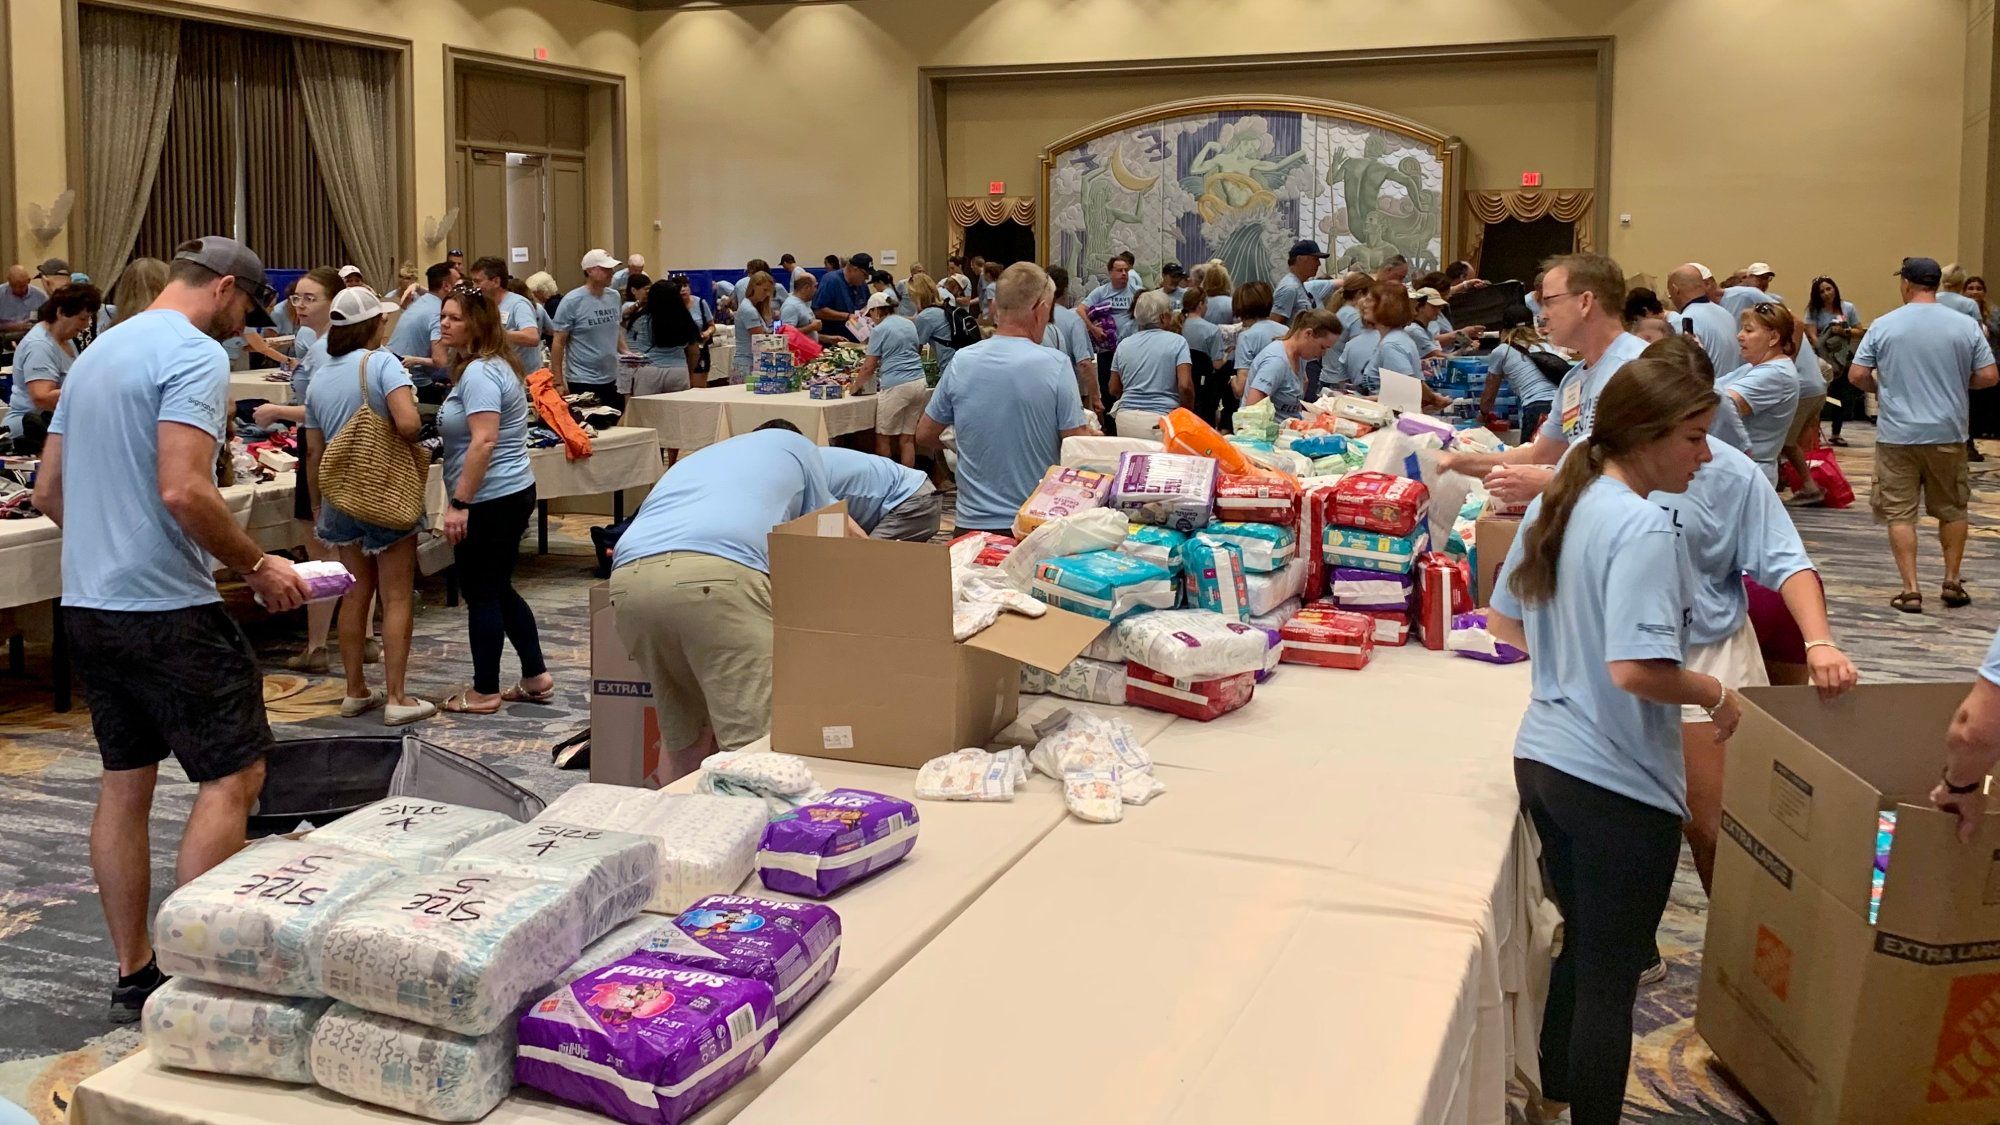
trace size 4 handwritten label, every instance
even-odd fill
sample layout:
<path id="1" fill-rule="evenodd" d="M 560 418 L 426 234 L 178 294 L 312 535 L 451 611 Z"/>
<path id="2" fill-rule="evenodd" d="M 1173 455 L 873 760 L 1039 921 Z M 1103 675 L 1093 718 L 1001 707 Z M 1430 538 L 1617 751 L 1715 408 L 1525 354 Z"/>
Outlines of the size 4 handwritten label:
<path id="1" fill-rule="evenodd" d="M 415 827 L 419 818 L 438 816 L 445 814 L 446 806 L 439 804 L 403 804 L 380 807 L 377 814 L 384 818 L 383 827 L 394 829 L 407 833 Z"/>
<path id="2" fill-rule="evenodd" d="M 561 847 L 563 843 L 571 841 L 585 841 L 602 839 L 602 831 L 562 827 L 554 825 L 537 825 L 536 839 L 523 845 L 529 850 L 536 852 L 539 856 L 546 857 L 551 850 Z"/>

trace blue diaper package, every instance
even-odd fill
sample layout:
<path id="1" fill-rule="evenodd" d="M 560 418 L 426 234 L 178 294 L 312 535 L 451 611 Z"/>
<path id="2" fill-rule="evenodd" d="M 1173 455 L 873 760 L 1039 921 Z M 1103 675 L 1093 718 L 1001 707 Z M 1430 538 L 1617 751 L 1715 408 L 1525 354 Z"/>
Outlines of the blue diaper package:
<path id="1" fill-rule="evenodd" d="M 1323 555 L 1327 566 L 1367 570 L 1396 574 L 1410 574 L 1417 556 L 1429 549 L 1428 530 L 1421 524 L 1408 535 L 1399 537 L 1346 527 L 1330 527 L 1325 531 Z"/>
<path id="2" fill-rule="evenodd" d="M 1172 575 L 1164 568 L 1117 550 L 1101 550 L 1046 560 L 1036 567 L 1030 592 L 1038 601 L 1108 621 L 1118 621 L 1134 613 L 1176 607 L 1177 593 Z"/>
<path id="3" fill-rule="evenodd" d="M 1133 524 L 1124 544 L 1119 548 L 1122 552 L 1167 570 L 1170 575 L 1179 575 L 1183 566 L 1182 550 L 1189 538 L 1185 533 L 1171 528 L 1144 524 Z"/>
<path id="4" fill-rule="evenodd" d="M 1296 532 L 1290 527 L 1274 524 L 1225 521 L 1218 521 L 1211 524 L 1200 533 L 1214 540 L 1236 546 L 1241 554 L 1244 569 L 1256 573 L 1267 573 L 1281 570 L 1297 556 L 1298 548 Z"/>
<path id="5" fill-rule="evenodd" d="M 1234 544 L 1197 534 L 1183 547 L 1184 571 L 1183 580 L 1187 607 L 1207 610 L 1236 621 L 1247 621 L 1250 615 L 1244 563 L 1240 549 Z"/>

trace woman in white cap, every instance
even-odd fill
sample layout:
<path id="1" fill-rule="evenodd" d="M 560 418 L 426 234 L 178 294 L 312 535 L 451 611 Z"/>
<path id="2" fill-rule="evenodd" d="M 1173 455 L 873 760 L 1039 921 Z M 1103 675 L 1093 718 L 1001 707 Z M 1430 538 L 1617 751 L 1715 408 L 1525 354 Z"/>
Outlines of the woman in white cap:
<path id="1" fill-rule="evenodd" d="M 340 602 L 340 650 L 347 688 L 340 710 L 343 716 L 354 717 L 382 707 L 384 725 L 405 725 L 435 715 L 435 705 L 409 695 L 404 684 L 411 640 L 417 537 L 425 521 L 408 528 L 386 528 L 354 517 L 324 499 L 326 483 L 320 467 L 325 449 L 361 410 L 364 394 L 370 411 L 389 421 L 402 441 L 415 443 L 422 427 L 411 376 L 397 358 L 383 349 L 389 315 L 400 307 L 359 286 L 339 292 L 331 303 L 329 331 L 320 345 L 325 354 L 306 396 L 304 424 L 306 479 L 316 513 L 314 537 L 334 550 L 357 584 Z M 382 645 L 386 690 L 368 688 L 365 672 L 372 600 L 379 596 L 382 612 Z"/>
<path id="2" fill-rule="evenodd" d="M 872 324 L 866 344 L 866 356 L 857 381 L 864 387 L 872 382 L 878 387 L 877 420 L 877 453 L 909 467 L 915 467 L 916 431 L 929 399 L 929 388 L 923 369 L 916 326 L 912 320 L 894 314 L 899 299 L 893 289 L 870 295 L 862 313 Z"/>

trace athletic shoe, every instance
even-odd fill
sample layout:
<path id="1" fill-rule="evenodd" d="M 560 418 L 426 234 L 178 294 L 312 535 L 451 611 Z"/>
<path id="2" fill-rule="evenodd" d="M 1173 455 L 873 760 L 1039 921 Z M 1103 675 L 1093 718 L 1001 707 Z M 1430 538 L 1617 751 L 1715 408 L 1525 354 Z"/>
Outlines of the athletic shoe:
<path id="1" fill-rule="evenodd" d="M 107 1013 L 108 1020 L 115 1024 L 129 1024 L 140 1020 L 146 1001 L 152 993 L 169 979 L 158 969 L 156 960 L 150 960 L 145 967 L 135 973 L 119 977 L 112 991 Z"/>

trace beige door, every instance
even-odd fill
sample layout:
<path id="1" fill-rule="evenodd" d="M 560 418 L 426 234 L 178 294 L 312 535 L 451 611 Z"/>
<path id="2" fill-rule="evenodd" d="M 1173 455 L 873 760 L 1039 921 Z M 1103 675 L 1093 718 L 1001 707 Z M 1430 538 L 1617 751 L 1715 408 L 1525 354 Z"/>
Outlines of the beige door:
<path id="1" fill-rule="evenodd" d="M 465 163 L 466 177 L 460 224 L 449 239 L 450 247 L 463 248 L 471 259 L 490 254 L 507 257 L 509 242 L 509 191 L 507 158 L 504 152 L 472 150 Z"/>
<path id="2" fill-rule="evenodd" d="M 509 263 L 509 273 L 525 277 L 548 268 L 546 187 L 544 182 L 546 161 L 544 157 L 528 154 L 509 154 L 507 170 L 508 210 L 508 234 L 503 259 Z"/>
<path id="3" fill-rule="evenodd" d="M 559 279 L 567 277 L 581 282 L 580 264 L 584 253 L 590 248 L 587 208 L 588 190 L 582 159 L 556 156 L 548 160 L 548 240 L 550 259 L 562 272 L 554 271 Z M 614 256 L 623 256 L 618 250 L 612 250 Z"/>

